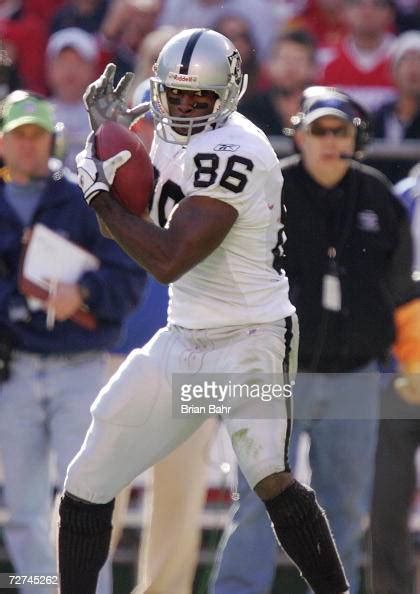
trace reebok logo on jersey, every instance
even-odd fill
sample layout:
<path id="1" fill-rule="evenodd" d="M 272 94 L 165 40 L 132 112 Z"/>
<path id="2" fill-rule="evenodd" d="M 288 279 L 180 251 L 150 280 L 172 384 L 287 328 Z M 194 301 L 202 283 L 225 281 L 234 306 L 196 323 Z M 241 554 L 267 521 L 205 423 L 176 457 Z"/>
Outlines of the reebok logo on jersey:
<path id="1" fill-rule="evenodd" d="M 376 212 L 372 210 L 365 210 L 359 212 L 357 216 L 359 229 L 364 231 L 376 233 L 380 231 L 380 228 L 378 216 Z"/>
<path id="2" fill-rule="evenodd" d="M 240 145 L 228 144 L 217 144 L 219 145 L 215 146 L 213 150 L 216 151 L 224 152 L 228 151 L 229 152 L 233 152 L 240 148 Z"/>

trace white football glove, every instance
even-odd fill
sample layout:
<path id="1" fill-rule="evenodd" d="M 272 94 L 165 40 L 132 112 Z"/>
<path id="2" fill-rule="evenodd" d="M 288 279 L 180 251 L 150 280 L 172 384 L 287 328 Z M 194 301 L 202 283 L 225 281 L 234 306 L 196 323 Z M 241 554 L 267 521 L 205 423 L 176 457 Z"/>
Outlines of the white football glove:
<path id="1" fill-rule="evenodd" d="M 129 110 L 127 103 L 127 96 L 130 85 L 134 77 L 134 73 L 129 72 L 124 75 L 119 82 L 116 88 L 114 88 L 114 78 L 116 70 L 115 64 L 111 63 L 106 66 L 102 75 L 95 81 L 88 86 L 83 97 L 84 102 L 87 109 L 92 130 L 96 131 L 102 123 L 108 120 L 114 121 L 123 125 L 128 128 L 134 122 L 144 115 L 150 108 L 149 102 L 144 102 Z"/>
<path id="2" fill-rule="evenodd" d="M 115 177 L 117 170 L 131 158 L 131 152 L 128 150 L 124 150 L 104 161 L 97 159 L 94 153 L 94 133 L 92 132 L 88 137 L 86 142 L 85 149 L 76 156 L 76 162 L 78 177 L 78 183 L 83 192 L 86 201 L 89 206 L 94 197 L 101 191 L 109 192 Z"/>

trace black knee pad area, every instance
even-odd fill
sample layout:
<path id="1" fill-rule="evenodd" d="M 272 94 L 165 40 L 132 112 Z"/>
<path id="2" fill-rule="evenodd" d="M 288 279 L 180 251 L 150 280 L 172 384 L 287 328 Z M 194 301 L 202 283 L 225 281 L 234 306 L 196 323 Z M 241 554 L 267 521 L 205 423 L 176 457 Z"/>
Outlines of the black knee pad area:
<path id="1" fill-rule="evenodd" d="M 288 488 L 272 499 L 265 502 L 266 507 L 272 521 L 275 532 L 279 542 L 285 551 L 301 571 L 302 575 L 316 594 L 341 594 L 347 591 L 348 586 L 344 572 L 324 510 L 319 506 L 313 490 L 295 480 Z"/>
<path id="2" fill-rule="evenodd" d="M 310 488 L 302 484 L 295 480 L 288 488 L 272 499 L 265 502 L 266 507 L 271 519 L 276 526 L 286 528 L 290 528 L 301 525 L 308 517 L 314 519 L 323 514 L 323 510 L 317 504 L 314 491 Z"/>
<path id="3" fill-rule="evenodd" d="M 60 529 L 69 529 L 71 532 L 83 534 L 87 536 L 92 536 L 111 529 L 111 522 L 115 499 L 105 504 L 97 504 L 82 500 L 69 493 L 65 492 L 61 500 L 59 511 L 60 519 Z"/>
<path id="4" fill-rule="evenodd" d="M 60 582 L 60 594 L 95 594 L 99 571 L 107 559 L 112 528 L 111 522 L 114 505 L 114 500 L 105 504 L 96 504 L 78 499 L 68 493 L 64 493 L 59 508 L 60 520 L 58 547 Z"/>

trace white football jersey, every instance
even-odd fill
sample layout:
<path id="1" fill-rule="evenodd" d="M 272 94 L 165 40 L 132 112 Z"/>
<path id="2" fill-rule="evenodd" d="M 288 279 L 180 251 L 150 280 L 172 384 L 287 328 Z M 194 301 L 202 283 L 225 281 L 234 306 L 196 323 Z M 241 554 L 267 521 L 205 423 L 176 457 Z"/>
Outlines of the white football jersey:
<path id="1" fill-rule="evenodd" d="M 234 207 L 238 213 L 236 221 L 222 243 L 205 259 L 171 285 L 168 318 L 169 323 L 192 329 L 197 329 L 271 322 L 291 315 L 295 311 L 288 297 L 288 281 L 284 274 L 280 274 L 273 268 L 274 252 L 279 244 L 282 176 L 278 160 L 266 136 L 244 116 L 234 112 L 222 127 L 194 135 L 185 147 L 165 142 L 155 135 L 150 155 L 158 176 L 151 212 L 152 220 L 161 226 L 165 226 L 172 210 L 183 197 L 201 195 L 224 201 Z"/>

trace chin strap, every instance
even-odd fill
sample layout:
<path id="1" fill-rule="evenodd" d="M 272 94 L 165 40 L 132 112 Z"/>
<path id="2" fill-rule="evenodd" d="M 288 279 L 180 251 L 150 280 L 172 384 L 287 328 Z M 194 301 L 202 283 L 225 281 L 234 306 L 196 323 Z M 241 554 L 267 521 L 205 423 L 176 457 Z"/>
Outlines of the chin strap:
<path id="1" fill-rule="evenodd" d="M 245 93 L 248 87 L 248 74 L 243 74 L 240 91 L 239 94 L 238 98 L 238 102 L 239 102 Z"/>

